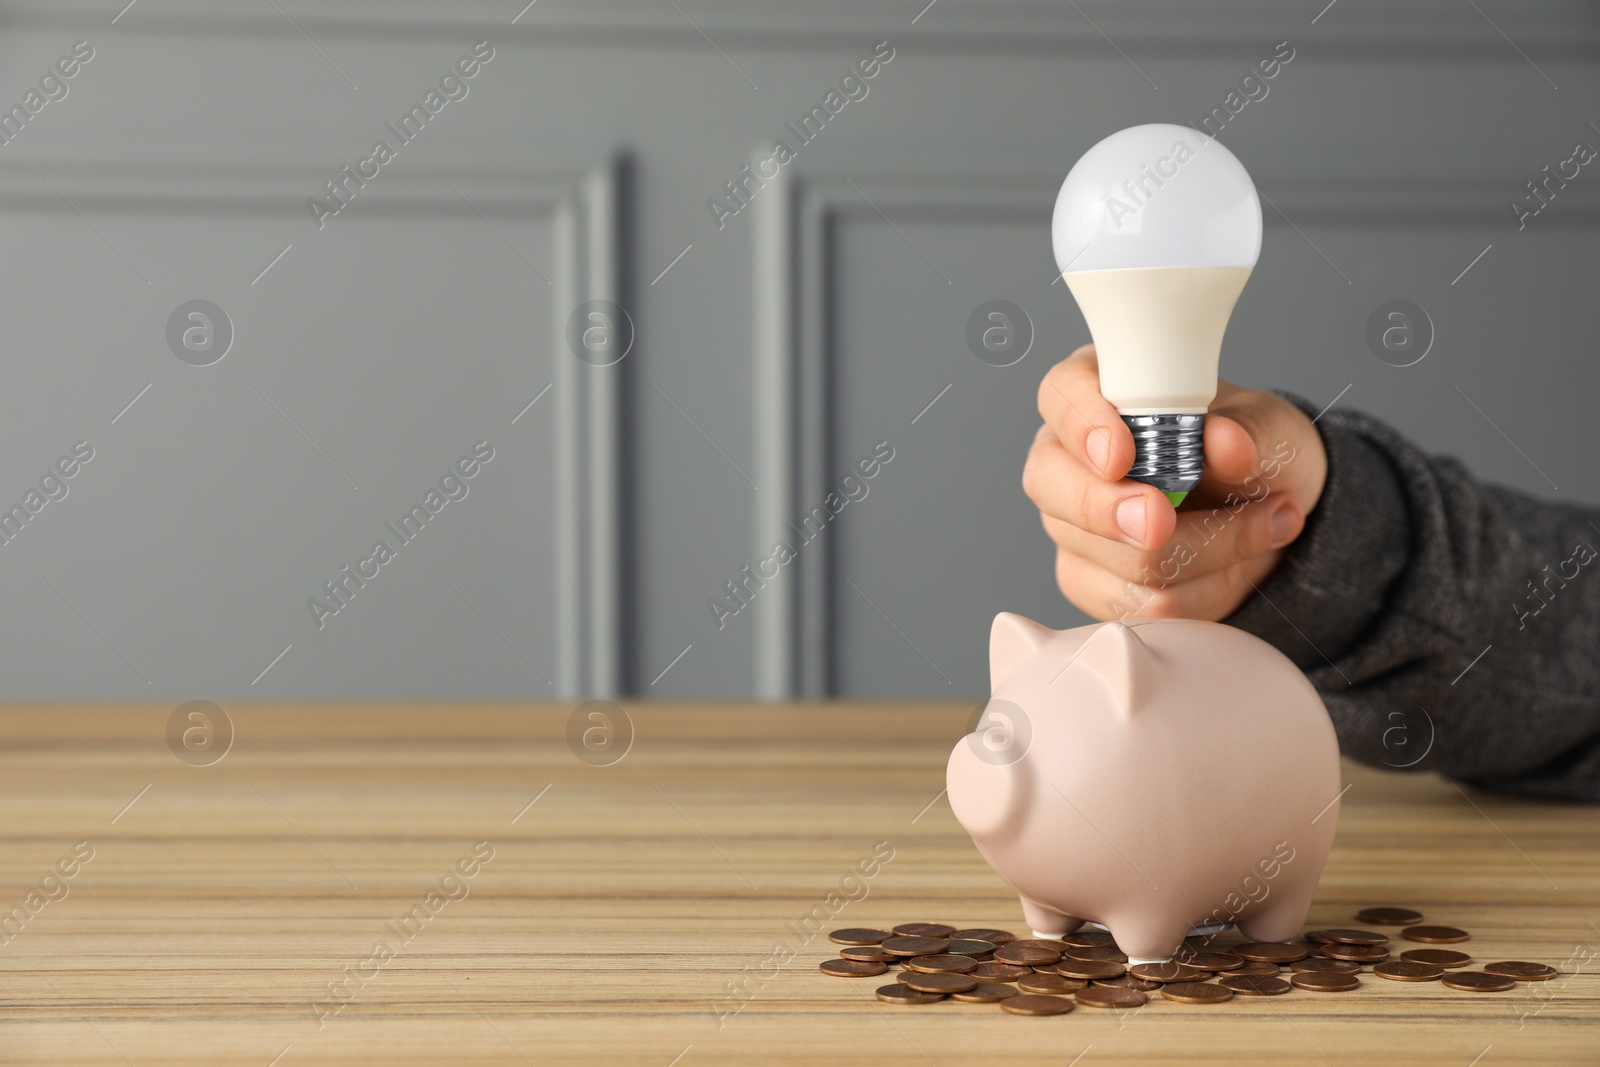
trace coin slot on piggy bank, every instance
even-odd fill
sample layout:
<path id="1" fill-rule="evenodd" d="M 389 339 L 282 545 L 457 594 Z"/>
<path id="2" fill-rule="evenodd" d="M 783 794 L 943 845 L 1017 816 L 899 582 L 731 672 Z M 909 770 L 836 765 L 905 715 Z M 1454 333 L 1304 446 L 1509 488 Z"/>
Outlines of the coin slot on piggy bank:
<path id="1" fill-rule="evenodd" d="M 990 639 L 991 698 L 971 731 L 956 744 L 948 763 L 947 782 L 952 810 L 992 868 L 1019 893 L 1024 917 L 1037 938 L 1060 938 L 1090 921 L 1108 931 L 1133 963 L 1168 961 L 1192 931 L 1211 932 L 1235 924 L 1253 941 L 1276 942 L 1298 935 L 1334 836 L 1340 789 L 1338 747 L 1331 721 L 1316 691 L 1289 660 L 1266 643 L 1231 626 L 1188 620 L 1116 622 L 1057 631 L 1010 613 L 995 618 Z"/>

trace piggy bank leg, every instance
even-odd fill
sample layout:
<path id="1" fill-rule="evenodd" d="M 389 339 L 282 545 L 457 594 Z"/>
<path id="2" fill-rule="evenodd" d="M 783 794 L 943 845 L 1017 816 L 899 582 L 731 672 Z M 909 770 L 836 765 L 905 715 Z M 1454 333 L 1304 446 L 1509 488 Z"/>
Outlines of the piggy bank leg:
<path id="1" fill-rule="evenodd" d="M 1117 945 L 1129 958 L 1130 966 L 1145 963 L 1157 963 L 1170 961 L 1190 931 L 1192 925 L 1186 920 L 1157 916 L 1140 916 L 1136 918 L 1113 918 L 1106 924 Z"/>
<path id="2" fill-rule="evenodd" d="M 1269 942 L 1287 942 L 1298 936 L 1304 924 L 1317 883 L 1315 876 L 1297 884 L 1279 885 L 1258 904 L 1254 905 L 1236 920 L 1241 933 L 1252 941 Z"/>
<path id="3" fill-rule="evenodd" d="M 1083 920 L 1076 917 L 1069 916 L 1024 898 L 1020 898 L 1025 920 L 1036 938 L 1057 939 L 1079 928 Z"/>

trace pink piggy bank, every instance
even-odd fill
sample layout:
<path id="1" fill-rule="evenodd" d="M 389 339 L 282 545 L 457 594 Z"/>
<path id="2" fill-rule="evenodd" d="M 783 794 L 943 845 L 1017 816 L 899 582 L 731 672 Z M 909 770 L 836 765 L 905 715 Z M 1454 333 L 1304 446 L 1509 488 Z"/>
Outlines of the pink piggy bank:
<path id="1" fill-rule="evenodd" d="M 1133 962 L 1169 960 L 1191 930 L 1216 930 L 1233 922 L 1252 941 L 1284 941 L 1298 936 L 1334 836 L 1341 788 L 1338 746 L 1331 722 L 1314 688 L 1287 658 L 1256 637 L 1229 626 L 1199 621 L 1162 619 L 1055 630 L 1004 612 L 994 620 L 990 642 L 991 699 L 976 730 L 958 742 L 947 764 L 948 797 L 955 814 L 990 865 L 1019 893 L 1025 919 L 1037 937 L 1058 938 L 1090 920 L 1103 925 Z"/>

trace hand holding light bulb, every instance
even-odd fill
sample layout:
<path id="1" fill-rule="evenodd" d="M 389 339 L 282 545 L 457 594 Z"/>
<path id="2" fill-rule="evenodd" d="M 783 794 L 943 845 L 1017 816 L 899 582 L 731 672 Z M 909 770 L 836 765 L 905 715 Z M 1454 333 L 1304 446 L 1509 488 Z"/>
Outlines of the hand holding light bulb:
<path id="1" fill-rule="evenodd" d="M 1204 425 L 1204 476 L 1180 512 L 1155 487 L 1126 478 L 1134 457 L 1134 438 L 1116 409 L 1101 392 L 1098 360 L 1093 346 L 1086 346 L 1053 368 L 1040 386 L 1038 401 L 1043 423 L 1030 449 L 1022 481 L 1057 549 L 1056 578 L 1063 595 L 1081 610 L 1100 621 L 1120 618 L 1126 608 L 1137 608 L 1137 617 L 1178 617 L 1220 621 L 1232 613 L 1270 575 L 1320 499 L 1328 463 L 1320 434 L 1304 412 L 1278 395 L 1220 381 Z M 1128 582 L 1139 587 L 1137 602 L 1129 593 Z"/>
<path id="2" fill-rule="evenodd" d="M 1262 213 L 1246 171 L 1225 147 L 1187 127 L 1158 124 L 1124 129 L 1093 146 L 1071 170 L 1058 196 L 1052 225 L 1056 259 L 1097 343 L 1052 370 L 1040 389 L 1041 428 L 1023 477 L 1058 548 L 1057 579 L 1067 597 L 1095 618 L 1117 617 L 1127 581 L 1155 589 L 1141 595 L 1139 614 L 1219 619 L 1230 613 L 1277 564 L 1282 548 L 1299 534 L 1326 477 L 1326 456 L 1311 420 L 1283 399 L 1218 383 L 1217 370 L 1223 332 L 1260 250 Z M 1173 511 L 1197 486 L 1203 510 Z M 1266 463 L 1274 471 L 1269 483 L 1260 476 Z"/>

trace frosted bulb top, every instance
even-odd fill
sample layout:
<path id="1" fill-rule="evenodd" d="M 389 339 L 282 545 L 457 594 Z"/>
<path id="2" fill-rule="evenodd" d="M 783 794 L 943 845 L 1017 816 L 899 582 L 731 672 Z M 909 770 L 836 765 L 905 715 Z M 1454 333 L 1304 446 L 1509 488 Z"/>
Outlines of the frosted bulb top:
<path id="1" fill-rule="evenodd" d="M 1261 247 L 1262 219 L 1258 196 L 1244 167 L 1224 145 L 1183 125 L 1151 124 L 1126 128 L 1099 141 L 1078 160 L 1063 182 L 1054 208 L 1052 230 L 1055 257 L 1061 272 L 1151 267 L 1254 267 Z"/>

